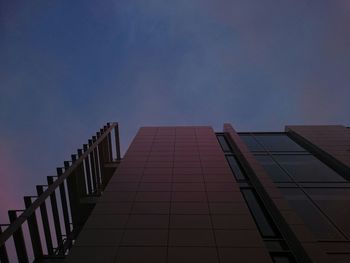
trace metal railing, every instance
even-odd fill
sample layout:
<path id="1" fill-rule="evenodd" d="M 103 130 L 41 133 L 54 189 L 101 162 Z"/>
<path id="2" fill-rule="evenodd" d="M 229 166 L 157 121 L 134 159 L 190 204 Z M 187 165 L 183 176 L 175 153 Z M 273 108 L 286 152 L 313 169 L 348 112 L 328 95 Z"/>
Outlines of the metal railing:
<path id="1" fill-rule="evenodd" d="M 64 167 L 57 168 L 57 176 L 47 176 L 47 185 L 36 185 L 37 196 L 24 196 L 25 210 L 9 210 L 8 214 L 10 223 L 0 225 L 0 263 L 16 261 L 22 263 L 31 262 L 45 262 L 45 260 L 62 260 L 68 253 L 76 238 L 87 219 L 98 198 L 116 169 L 120 160 L 120 151 L 118 123 L 108 123 L 88 141 L 88 144 L 83 144 L 83 149 L 78 149 L 77 154 L 73 154 L 70 161 L 64 161 Z M 8 245 L 12 247 L 10 256 Z"/>

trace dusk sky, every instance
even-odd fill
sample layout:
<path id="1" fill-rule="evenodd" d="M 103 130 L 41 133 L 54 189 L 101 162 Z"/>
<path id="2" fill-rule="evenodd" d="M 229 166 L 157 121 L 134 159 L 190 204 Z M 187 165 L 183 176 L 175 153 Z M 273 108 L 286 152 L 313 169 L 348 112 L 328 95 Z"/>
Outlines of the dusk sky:
<path id="1" fill-rule="evenodd" d="M 271 0 L 182 0 L 170 1 L 150 0 L 146 1 L 116 0 L 93 1 L 89 0 L 61 1 L 43 1 L 0 0 L 0 216 L 1 224 L 8 209 L 23 208 L 22 196 L 34 194 L 35 185 L 46 183 L 46 175 L 54 175 L 56 167 L 61 165 L 106 122 L 119 121 L 123 152 L 141 125 L 210 125 L 221 132 L 223 122 L 230 122 L 240 131 L 282 131 L 285 124 L 335 124 L 350 125 L 350 0 L 285 1 Z"/>

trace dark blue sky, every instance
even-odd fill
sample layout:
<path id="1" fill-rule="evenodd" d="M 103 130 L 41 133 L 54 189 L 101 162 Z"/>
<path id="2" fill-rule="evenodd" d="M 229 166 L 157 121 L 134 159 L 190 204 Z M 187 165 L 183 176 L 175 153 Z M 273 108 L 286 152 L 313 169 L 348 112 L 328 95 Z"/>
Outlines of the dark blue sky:
<path id="1" fill-rule="evenodd" d="M 223 122 L 230 122 L 239 130 L 282 130 L 285 124 L 349 124 L 350 108 L 350 2 L 346 0 L 285 1 L 269 0 L 188 0 L 166 1 L 155 0 L 143 1 L 117 0 L 36 1 L 0 0 L 0 170 L 1 182 L 0 189 L 0 216 L 9 208 L 19 208 L 22 195 L 34 193 L 35 184 L 43 183 L 50 174 L 107 121 L 119 121 L 121 129 L 122 148 L 124 149 L 141 125 L 171 125 L 202 124 L 214 126 L 216 130 L 221 130 Z"/>

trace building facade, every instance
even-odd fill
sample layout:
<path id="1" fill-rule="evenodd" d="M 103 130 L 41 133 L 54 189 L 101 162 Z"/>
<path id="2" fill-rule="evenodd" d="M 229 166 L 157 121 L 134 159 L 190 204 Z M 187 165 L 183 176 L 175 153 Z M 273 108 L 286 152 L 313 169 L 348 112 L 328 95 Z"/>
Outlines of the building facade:
<path id="1" fill-rule="evenodd" d="M 120 155 L 118 123 L 108 123 L 75 154 L 58 169 L 56 176 L 48 176 L 46 185 L 37 185 L 37 195 L 24 197 L 25 209 L 9 211 L 9 224 L 0 224 L 0 263 L 10 262 L 127 263 L 145 262 L 160 263 L 190 262 L 211 263 L 259 263 L 350 262 L 350 129 L 343 126 L 286 126 L 285 132 L 238 132 L 229 124 L 224 124 L 222 132 L 215 132 L 210 126 L 156 127 L 141 127 L 122 159 Z"/>
<path id="2" fill-rule="evenodd" d="M 109 182 L 78 237 L 66 262 L 112 262 L 121 263 L 144 262 L 199 262 L 203 263 L 250 262 L 277 262 L 350 262 L 350 130 L 343 126 L 287 126 L 285 132 L 273 133 L 237 133 L 230 124 L 225 124 L 223 132 L 217 133 L 210 127 L 144 127 L 139 130 L 119 166 Z"/>

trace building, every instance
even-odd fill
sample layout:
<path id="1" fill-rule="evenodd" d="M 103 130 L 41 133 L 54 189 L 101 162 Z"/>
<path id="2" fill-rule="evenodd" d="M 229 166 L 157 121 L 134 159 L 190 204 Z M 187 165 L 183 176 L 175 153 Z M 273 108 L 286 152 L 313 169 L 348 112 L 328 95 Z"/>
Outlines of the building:
<path id="1" fill-rule="evenodd" d="M 113 161 L 111 131 L 115 124 L 106 126 L 89 144 L 98 143 L 97 149 L 85 147 L 71 165 L 67 163 L 65 172 L 59 171 L 57 180 L 48 185 L 60 191 L 64 180 L 68 180 L 66 188 L 69 194 L 69 212 L 51 226 L 51 231 L 39 230 L 33 216 L 28 211 L 35 202 L 30 203 L 27 198 L 27 219 L 34 253 L 43 262 L 109 262 L 122 263 L 145 262 L 159 263 L 188 262 L 214 263 L 239 262 L 281 263 L 296 262 L 350 262 L 350 129 L 343 126 L 287 126 L 284 132 L 236 132 L 230 124 L 225 124 L 222 132 L 216 132 L 208 126 L 181 127 L 142 127 L 138 132 L 121 161 L 118 151 L 119 146 L 117 128 L 115 134 L 117 161 Z M 22 256 L 22 262 L 26 262 L 21 245 L 27 239 L 19 237 L 22 231 L 19 222 L 0 242 L 0 259 L 4 259 L 4 239 L 11 234 L 17 242 L 16 249 Z M 55 245 L 47 245 L 47 232 L 56 233 Z M 15 217 L 12 211 L 12 226 L 22 217 Z M 42 203 L 37 203 L 36 208 L 42 209 Z M 55 211 L 55 202 L 51 203 L 51 209 Z M 52 198 L 52 191 L 45 195 Z M 46 197 L 38 193 L 38 199 Z M 71 252 L 66 258 L 66 250 Z"/>

